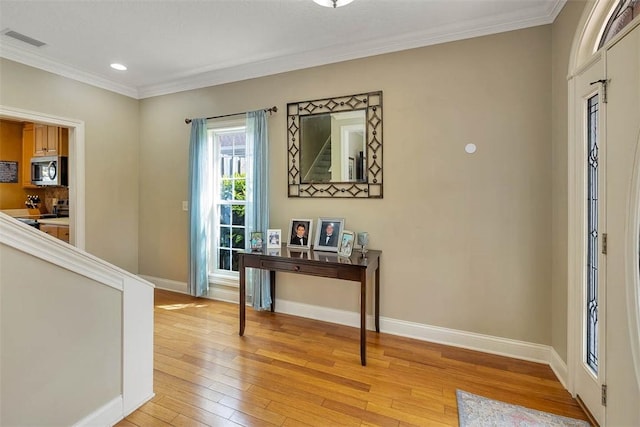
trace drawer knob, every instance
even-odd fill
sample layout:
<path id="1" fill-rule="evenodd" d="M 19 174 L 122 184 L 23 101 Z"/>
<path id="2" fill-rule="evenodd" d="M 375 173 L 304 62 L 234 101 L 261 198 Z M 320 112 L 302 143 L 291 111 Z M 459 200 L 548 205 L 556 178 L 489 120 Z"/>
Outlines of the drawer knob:
<path id="1" fill-rule="evenodd" d="M 296 265 L 295 267 L 294 265 L 294 270 L 296 271 L 300 271 L 300 266 Z"/>

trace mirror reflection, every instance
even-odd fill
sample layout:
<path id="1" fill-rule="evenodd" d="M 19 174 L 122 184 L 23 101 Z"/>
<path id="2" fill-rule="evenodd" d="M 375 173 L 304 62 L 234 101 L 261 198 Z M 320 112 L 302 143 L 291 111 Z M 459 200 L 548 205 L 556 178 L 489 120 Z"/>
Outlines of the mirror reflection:
<path id="1" fill-rule="evenodd" d="M 366 182 L 365 170 L 366 148 L 365 110 L 350 111 L 304 116 L 300 118 L 300 166 L 302 183 L 355 182 Z"/>
<path id="2" fill-rule="evenodd" d="M 337 198 L 383 198 L 383 124 L 382 91 L 287 103 L 287 165 L 288 197 Z"/>

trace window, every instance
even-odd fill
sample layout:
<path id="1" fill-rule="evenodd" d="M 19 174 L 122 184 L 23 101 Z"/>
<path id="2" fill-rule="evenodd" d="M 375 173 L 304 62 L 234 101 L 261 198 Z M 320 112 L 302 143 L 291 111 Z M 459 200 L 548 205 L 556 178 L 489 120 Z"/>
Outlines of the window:
<path id="1" fill-rule="evenodd" d="M 210 263 L 211 281 L 227 285 L 237 285 L 238 275 L 238 251 L 244 249 L 247 237 L 246 216 L 247 198 L 246 172 L 246 127 L 243 120 L 238 122 L 219 124 L 209 130 L 209 141 L 213 147 L 213 191 L 212 246 Z"/>
<path id="2" fill-rule="evenodd" d="M 599 253 L 598 248 L 598 214 L 599 210 L 598 167 L 598 137 L 599 115 L 599 104 L 598 95 L 593 95 L 587 102 L 587 165 L 587 265 L 586 320 L 586 363 L 594 373 L 598 374 L 598 261 Z"/>
<path id="3" fill-rule="evenodd" d="M 599 43 L 598 49 L 602 47 L 632 21 L 636 17 L 640 14 L 640 0 L 619 0 L 618 4 L 616 5 L 611 16 L 604 29 L 603 34 Z"/>

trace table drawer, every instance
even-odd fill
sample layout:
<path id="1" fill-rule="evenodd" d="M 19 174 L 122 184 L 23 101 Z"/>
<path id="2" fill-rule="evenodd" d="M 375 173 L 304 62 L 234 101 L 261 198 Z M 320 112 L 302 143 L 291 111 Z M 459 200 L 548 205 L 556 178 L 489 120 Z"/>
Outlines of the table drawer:
<path id="1" fill-rule="evenodd" d="M 314 265 L 309 265 L 301 263 L 279 261 L 273 260 L 262 260 L 260 264 L 260 268 L 263 269 L 277 271 L 284 271 L 325 277 L 332 278 L 337 278 L 338 276 L 337 268 Z"/>

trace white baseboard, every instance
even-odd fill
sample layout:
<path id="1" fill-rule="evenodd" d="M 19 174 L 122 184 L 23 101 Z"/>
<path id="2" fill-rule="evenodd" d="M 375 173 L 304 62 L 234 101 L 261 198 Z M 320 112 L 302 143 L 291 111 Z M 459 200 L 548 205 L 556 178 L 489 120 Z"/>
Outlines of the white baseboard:
<path id="1" fill-rule="evenodd" d="M 238 304 L 239 298 L 239 289 L 234 290 L 226 289 L 215 287 L 210 286 L 208 296 L 208 298 L 212 298 L 212 299 L 226 302 Z"/>
<path id="2" fill-rule="evenodd" d="M 551 346 L 452 329 L 389 318 L 380 317 L 380 332 L 436 343 L 458 347 L 540 363 L 548 364 L 566 389 L 567 370 L 566 365 Z M 360 313 L 312 305 L 286 300 L 276 299 L 276 312 L 355 327 L 360 327 Z M 178 282 L 146 276 L 141 276 L 147 280 L 153 283 L 159 288 L 186 293 L 186 283 Z M 214 299 L 234 303 L 238 303 L 238 293 L 232 291 L 213 288 L 210 292 L 210 296 Z M 374 330 L 374 319 L 372 315 L 368 315 L 366 321 L 368 330 Z"/>
<path id="3" fill-rule="evenodd" d="M 380 322 L 381 331 L 392 334 L 447 345 L 525 360 L 542 363 L 549 363 L 550 346 L 505 338 L 434 326 L 381 317 Z"/>
<path id="4" fill-rule="evenodd" d="M 188 285 L 186 282 L 182 282 L 145 275 L 141 275 L 139 276 L 154 284 L 156 288 L 186 294 L 188 294 Z M 231 290 L 227 287 L 216 287 L 215 285 L 210 287 L 209 293 L 207 297 L 216 300 L 238 304 L 239 294 L 238 290 Z"/>
<path id="5" fill-rule="evenodd" d="M 280 299 L 276 299 L 276 312 L 307 318 L 329 322 L 349 326 L 356 327 L 360 326 L 360 313 L 312 305 Z M 367 324 L 367 329 L 374 329 L 374 316 L 367 316 L 366 322 Z"/>
<path id="6" fill-rule="evenodd" d="M 166 279 L 150 276 L 142 275 L 138 275 L 148 281 L 154 284 L 157 288 L 185 294 L 188 294 L 188 286 L 186 282 L 182 282 Z"/>
<path id="7" fill-rule="evenodd" d="M 80 427 L 111 426 L 115 425 L 118 422 L 123 419 L 123 397 L 120 395 L 98 409 L 81 420 L 75 423 L 73 427 Z"/>
<path id="8" fill-rule="evenodd" d="M 531 361 L 549 364 L 551 359 L 551 347 L 544 345 L 474 333 L 395 319 L 380 317 L 380 330 L 385 333 L 412 338 L 424 341 L 443 344 Z M 355 327 L 360 327 L 360 317 L 359 313 L 311 305 L 283 300 L 276 300 L 276 312 L 278 312 Z M 374 330 L 374 319 L 373 315 L 368 315 L 366 321 L 368 330 Z"/>
<path id="9" fill-rule="evenodd" d="M 550 347 L 551 351 L 549 364 L 558 379 L 564 387 L 564 388 L 568 390 L 568 369 L 566 364 L 558 354 L 553 347 Z"/>
<path id="10" fill-rule="evenodd" d="M 121 419 L 125 418 L 146 403 L 155 397 L 155 393 L 151 393 L 151 394 L 146 396 L 141 400 L 138 402 L 131 404 L 130 408 L 125 408 L 123 403 L 123 413 L 121 417 Z"/>

